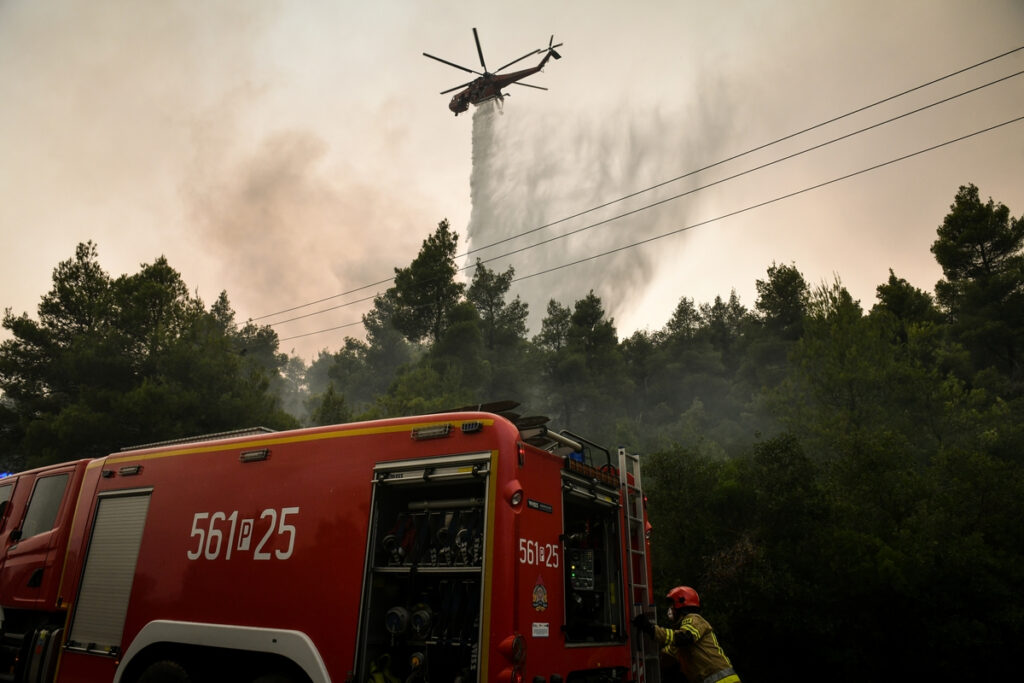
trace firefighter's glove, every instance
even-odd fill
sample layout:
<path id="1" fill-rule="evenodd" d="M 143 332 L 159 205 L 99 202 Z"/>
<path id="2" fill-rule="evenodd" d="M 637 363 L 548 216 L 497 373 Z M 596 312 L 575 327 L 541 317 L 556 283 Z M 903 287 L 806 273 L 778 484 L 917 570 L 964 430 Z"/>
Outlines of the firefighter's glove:
<path id="1" fill-rule="evenodd" d="M 655 634 L 655 628 L 653 623 L 649 619 L 646 614 L 640 613 L 633 618 L 632 623 L 635 628 L 647 634 L 653 638 Z"/>
<path id="2" fill-rule="evenodd" d="M 688 630 L 676 630 L 673 635 L 673 643 L 677 648 L 687 646 L 695 642 L 694 634 Z"/>

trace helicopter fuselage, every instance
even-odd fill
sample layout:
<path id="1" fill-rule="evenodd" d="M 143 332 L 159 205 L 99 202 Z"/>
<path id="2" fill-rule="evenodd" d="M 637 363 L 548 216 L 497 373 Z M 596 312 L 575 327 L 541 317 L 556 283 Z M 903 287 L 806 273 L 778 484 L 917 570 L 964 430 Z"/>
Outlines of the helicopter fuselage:
<path id="1" fill-rule="evenodd" d="M 512 84 L 544 90 L 548 88 L 518 82 L 523 79 L 540 71 L 550 58 L 561 59 L 561 55 L 555 50 L 563 44 L 554 44 L 554 34 L 550 38 L 547 48 L 536 49 L 499 68 L 494 72 L 489 71 L 485 63 L 477 29 L 473 28 L 474 41 L 483 71 L 477 71 L 425 52 L 424 56 L 460 70 L 477 75 L 477 78 L 467 83 L 444 90 L 441 94 L 458 91 L 450 100 L 449 109 L 457 115 L 468 110 L 470 104 L 477 105 L 492 99 L 503 100 L 505 94 L 501 89 Z M 498 73 L 522 60 L 541 53 L 545 54 L 537 66 L 505 74 Z"/>
<path id="2" fill-rule="evenodd" d="M 468 110 L 469 104 L 478 105 L 493 99 L 503 99 L 505 95 L 501 90 L 510 84 L 541 71 L 549 56 L 545 56 L 541 63 L 535 67 L 501 75 L 487 74 L 475 80 L 465 89 L 455 94 L 449 104 L 449 108 L 457 115 Z"/>

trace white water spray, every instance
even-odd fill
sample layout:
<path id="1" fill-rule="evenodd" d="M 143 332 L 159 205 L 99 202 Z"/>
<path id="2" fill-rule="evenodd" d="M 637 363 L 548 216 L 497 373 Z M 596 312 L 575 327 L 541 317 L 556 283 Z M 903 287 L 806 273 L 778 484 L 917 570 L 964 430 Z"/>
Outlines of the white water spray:
<path id="1" fill-rule="evenodd" d="M 497 272 L 514 265 L 516 278 L 544 273 L 515 282 L 510 295 L 519 295 L 530 307 L 529 328 L 536 334 L 550 298 L 570 307 L 592 289 L 602 300 L 609 316 L 620 315 L 641 296 L 654 274 L 659 246 L 627 248 L 607 256 L 586 261 L 598 254 L 634 243 L 685 221 L 689 202 L 676 202 L 530 248 L 522 249 L 591 225 L 648 203 L 658 195 L 651 195 L 624 202 L 542 229 L 537 228 L 579 213 L 675 175 L 686 163 L 684 134 L 677 122 L 674 126 L 656 114 L 648 114 L 641 120 L 624 111 L 607 114 L 599 120 L 570 120 L 564 116 L 509 109 L 503 117 L 491 102 L 476 108 L 473 118 L 471 193 L 472 206 L 468 231 L 468 266 L 479 258 Z"/>

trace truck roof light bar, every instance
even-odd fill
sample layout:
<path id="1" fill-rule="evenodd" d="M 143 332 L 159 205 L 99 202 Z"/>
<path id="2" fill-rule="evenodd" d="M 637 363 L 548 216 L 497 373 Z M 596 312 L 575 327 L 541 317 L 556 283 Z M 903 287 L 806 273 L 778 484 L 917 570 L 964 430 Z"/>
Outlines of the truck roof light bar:
<path id="1" fill-rule="evenodd" d="M 444 438 L 450 435 L 452 428 L 452 424 L 442 424 L 423 427 L 417 427 L 412 429 L 411 436 L 412 440 L 426 440 L 438 438 Z"/>

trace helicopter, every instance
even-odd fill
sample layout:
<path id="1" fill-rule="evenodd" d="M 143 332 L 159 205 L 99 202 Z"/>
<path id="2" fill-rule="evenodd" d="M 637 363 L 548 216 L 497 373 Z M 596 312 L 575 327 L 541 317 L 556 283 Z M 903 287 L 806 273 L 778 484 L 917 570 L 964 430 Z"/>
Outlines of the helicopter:
<path id="1" fill-rule="evenodd" d="M 560 59 L 561 55 L 555 50 L 564 43 L 553 44 L 554 36 L 550 38 L 548 47 L 534 50 L 501 67 L 494 72 L 489 72 L 486 66 L 476 28 L 472 28 L 483 72 L 476 71 L 424 52 L 424 56 L 469 73 L 476 74 L 478 78 L 443 91 L 439 94 L 445 94 L 462 88 L 466 88 L 452 97 L 448 107 L 457 115 L 468 110 L 469 104 L 478 105 L 489 100 L 496 99 L 503 103 L 505 95 L 501 89 L 512 84 L 543 90 L 547 88 L 519 82 L 525 78 L 540 71 L 550 58 Z M 539 53 L 545 53 L 538 66 L 500 75 L 498 73 L 510 66 Z"/>

